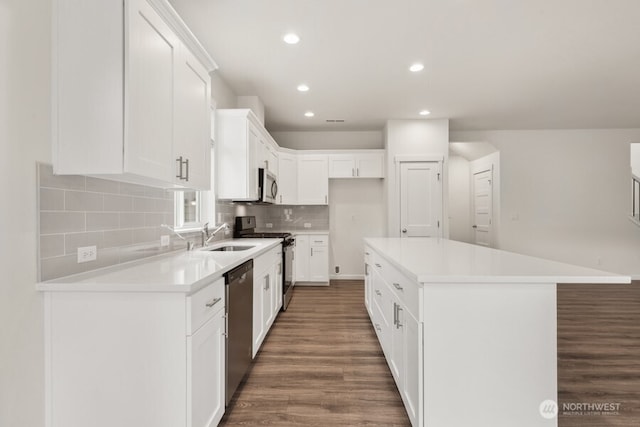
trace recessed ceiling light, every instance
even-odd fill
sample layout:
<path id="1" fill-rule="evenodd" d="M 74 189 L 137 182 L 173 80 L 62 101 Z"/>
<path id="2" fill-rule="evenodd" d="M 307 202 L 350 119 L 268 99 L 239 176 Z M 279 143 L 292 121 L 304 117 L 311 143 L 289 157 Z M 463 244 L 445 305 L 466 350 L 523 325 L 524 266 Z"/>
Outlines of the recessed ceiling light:
<path id="1" fill-rule="evenodd" d="M 301 92 L 304 92 L 309 91 L 309 86 L 308 86 L 305 84 L 301 84 L 297 86 L 297 90 Z"/>
<path id="2" fill-rule="evenodd" d="M 424 65 L 420 63 L 413 63 L 409 68 L 410 71 L 413 72 L 418 72 L 423 70 L 424 69 Z"/>
<path id="3" fill-rule="evenodd" d="M 419 112 L 420 115 L 425 116 L 429 115 L 430 113 L 431 112 L 427 110 L 423 110 Z"/>
<path id="4" fill-rule="evenodd" d="M 314 117 L 315 114 L 313 112 L 309 111 L 308 111 L 303 114 L 307 117 Z"/>
<path id="5" fill-rule="evenodd" d="M 293 33 L 288 33 L 290 34 L 286 34 L 283 38 L 284 42 L 288 44 L 297 44 L 300 40 L 299 36 L 298 35 Z"/>

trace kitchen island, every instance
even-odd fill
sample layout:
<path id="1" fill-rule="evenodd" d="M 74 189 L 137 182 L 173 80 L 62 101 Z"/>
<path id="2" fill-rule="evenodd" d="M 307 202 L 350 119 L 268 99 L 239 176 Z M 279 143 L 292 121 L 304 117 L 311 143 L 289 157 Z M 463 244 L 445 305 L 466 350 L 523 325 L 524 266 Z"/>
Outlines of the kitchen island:
<path id="1" fill-rule="evenodd" d="M 588 283 L 599 284 L 630 283 L 629 277 L 445 239 L 429 238 L 365 238 L 365 302 L 377 335 L 413 426 L 489 426 L 494 427 L 557 426 L 557 371 L 556 316 L 556 287 L 558 283 Z"/>

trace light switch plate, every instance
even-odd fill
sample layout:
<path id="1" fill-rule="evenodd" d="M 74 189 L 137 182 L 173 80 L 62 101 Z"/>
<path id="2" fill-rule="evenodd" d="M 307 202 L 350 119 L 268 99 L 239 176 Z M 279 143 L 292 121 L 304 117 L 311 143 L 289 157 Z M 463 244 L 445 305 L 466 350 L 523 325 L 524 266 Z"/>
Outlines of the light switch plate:
<path id="1" fill-rule="evenodd" d="M 161 247 L 165 247 L 170 245 L 170 236 L 168 235 L 161 235 L 160 240 L 160 245 Z"/>
<path id="2" fill-rule="evenodd" d="M 92 261 L 97 259 L 97 246 L 88 246 L 86 247 L 78 247 L 77 252 L 77 263 L 82 263 Z"/>
<path id="3" fill-rule="evenodd" d="M 265 224 L 266 228 L 273 228 L 273 224 L 271 223 L 267 223 Z"/>
<path id="4" fill-rule="evenodd" d="M 304 228 L 311 228 L 311 223 L 304 223 Z"/>

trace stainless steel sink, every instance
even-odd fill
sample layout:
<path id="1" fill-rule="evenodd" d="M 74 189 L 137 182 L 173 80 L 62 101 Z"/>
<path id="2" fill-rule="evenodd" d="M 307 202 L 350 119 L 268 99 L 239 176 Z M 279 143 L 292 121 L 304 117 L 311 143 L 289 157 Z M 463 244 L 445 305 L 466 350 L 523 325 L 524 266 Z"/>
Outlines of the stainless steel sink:
<path id="1" fill-rule="evenodd" d="M 231 252 L 240 251 L 244 251 L 256 247 L 254 246 L 243 246 L 230 245 L 226 246 L 223 246 L 207 249 L 204 250 L 210 251 Z"/>

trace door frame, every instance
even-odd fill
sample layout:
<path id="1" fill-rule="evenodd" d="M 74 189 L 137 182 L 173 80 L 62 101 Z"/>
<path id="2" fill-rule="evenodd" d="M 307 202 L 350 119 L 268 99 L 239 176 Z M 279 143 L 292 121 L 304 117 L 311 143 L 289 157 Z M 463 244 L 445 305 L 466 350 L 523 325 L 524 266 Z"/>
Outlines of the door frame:
<path id="1" fill-rule="evenodd" d="M 444 193 L 444 188 L 448 188 L 447 183 L 447 174 L 444 167 L 445 159 L 443 155 L 432 155 L 427 154 L 423 155 L 398 155 L 394 156 L 394 173 L 395 183 L 392 200 L 387 201 L 391 204 L 390 213 L 388 221 L 389 226 L 388 233 L 389 237 L 400 237 L 400 211 L 401 207 L 400 202 L 401 184 L 400 179 L 402 163 L 431 162 L 438 162 L 442 176 L 440 183 L 440 201 L 442 210 L 440 220 L 441 224 L 439 237 L 443 237 L 448 238 L 448 229 L 447 212 L 448 208 L 446 199 Z"/>
<path id="2" fill-rule="evenodd" d="M 477 245 L 477 237 L 475 228 L 477 224 L 475 224 L 476 220 L 476 183 L 475 176 L 481 173 L 490 172 L 489 183 L 490 189 L 489 193 L 490 199 L 489 214 L 488 247 L 493 247 L 494 243 L 493 235 L 494 233 L 493 219 L 494 203 L 493 205 L 494 192 L 493 188 L 494 184 L 494 165 L 490 163 L 489 167 L 479 167 L 470 171 L 470 197 L 471 219 L 472 227 L 474 227 L 472 241 L 472 243 Z"/>

